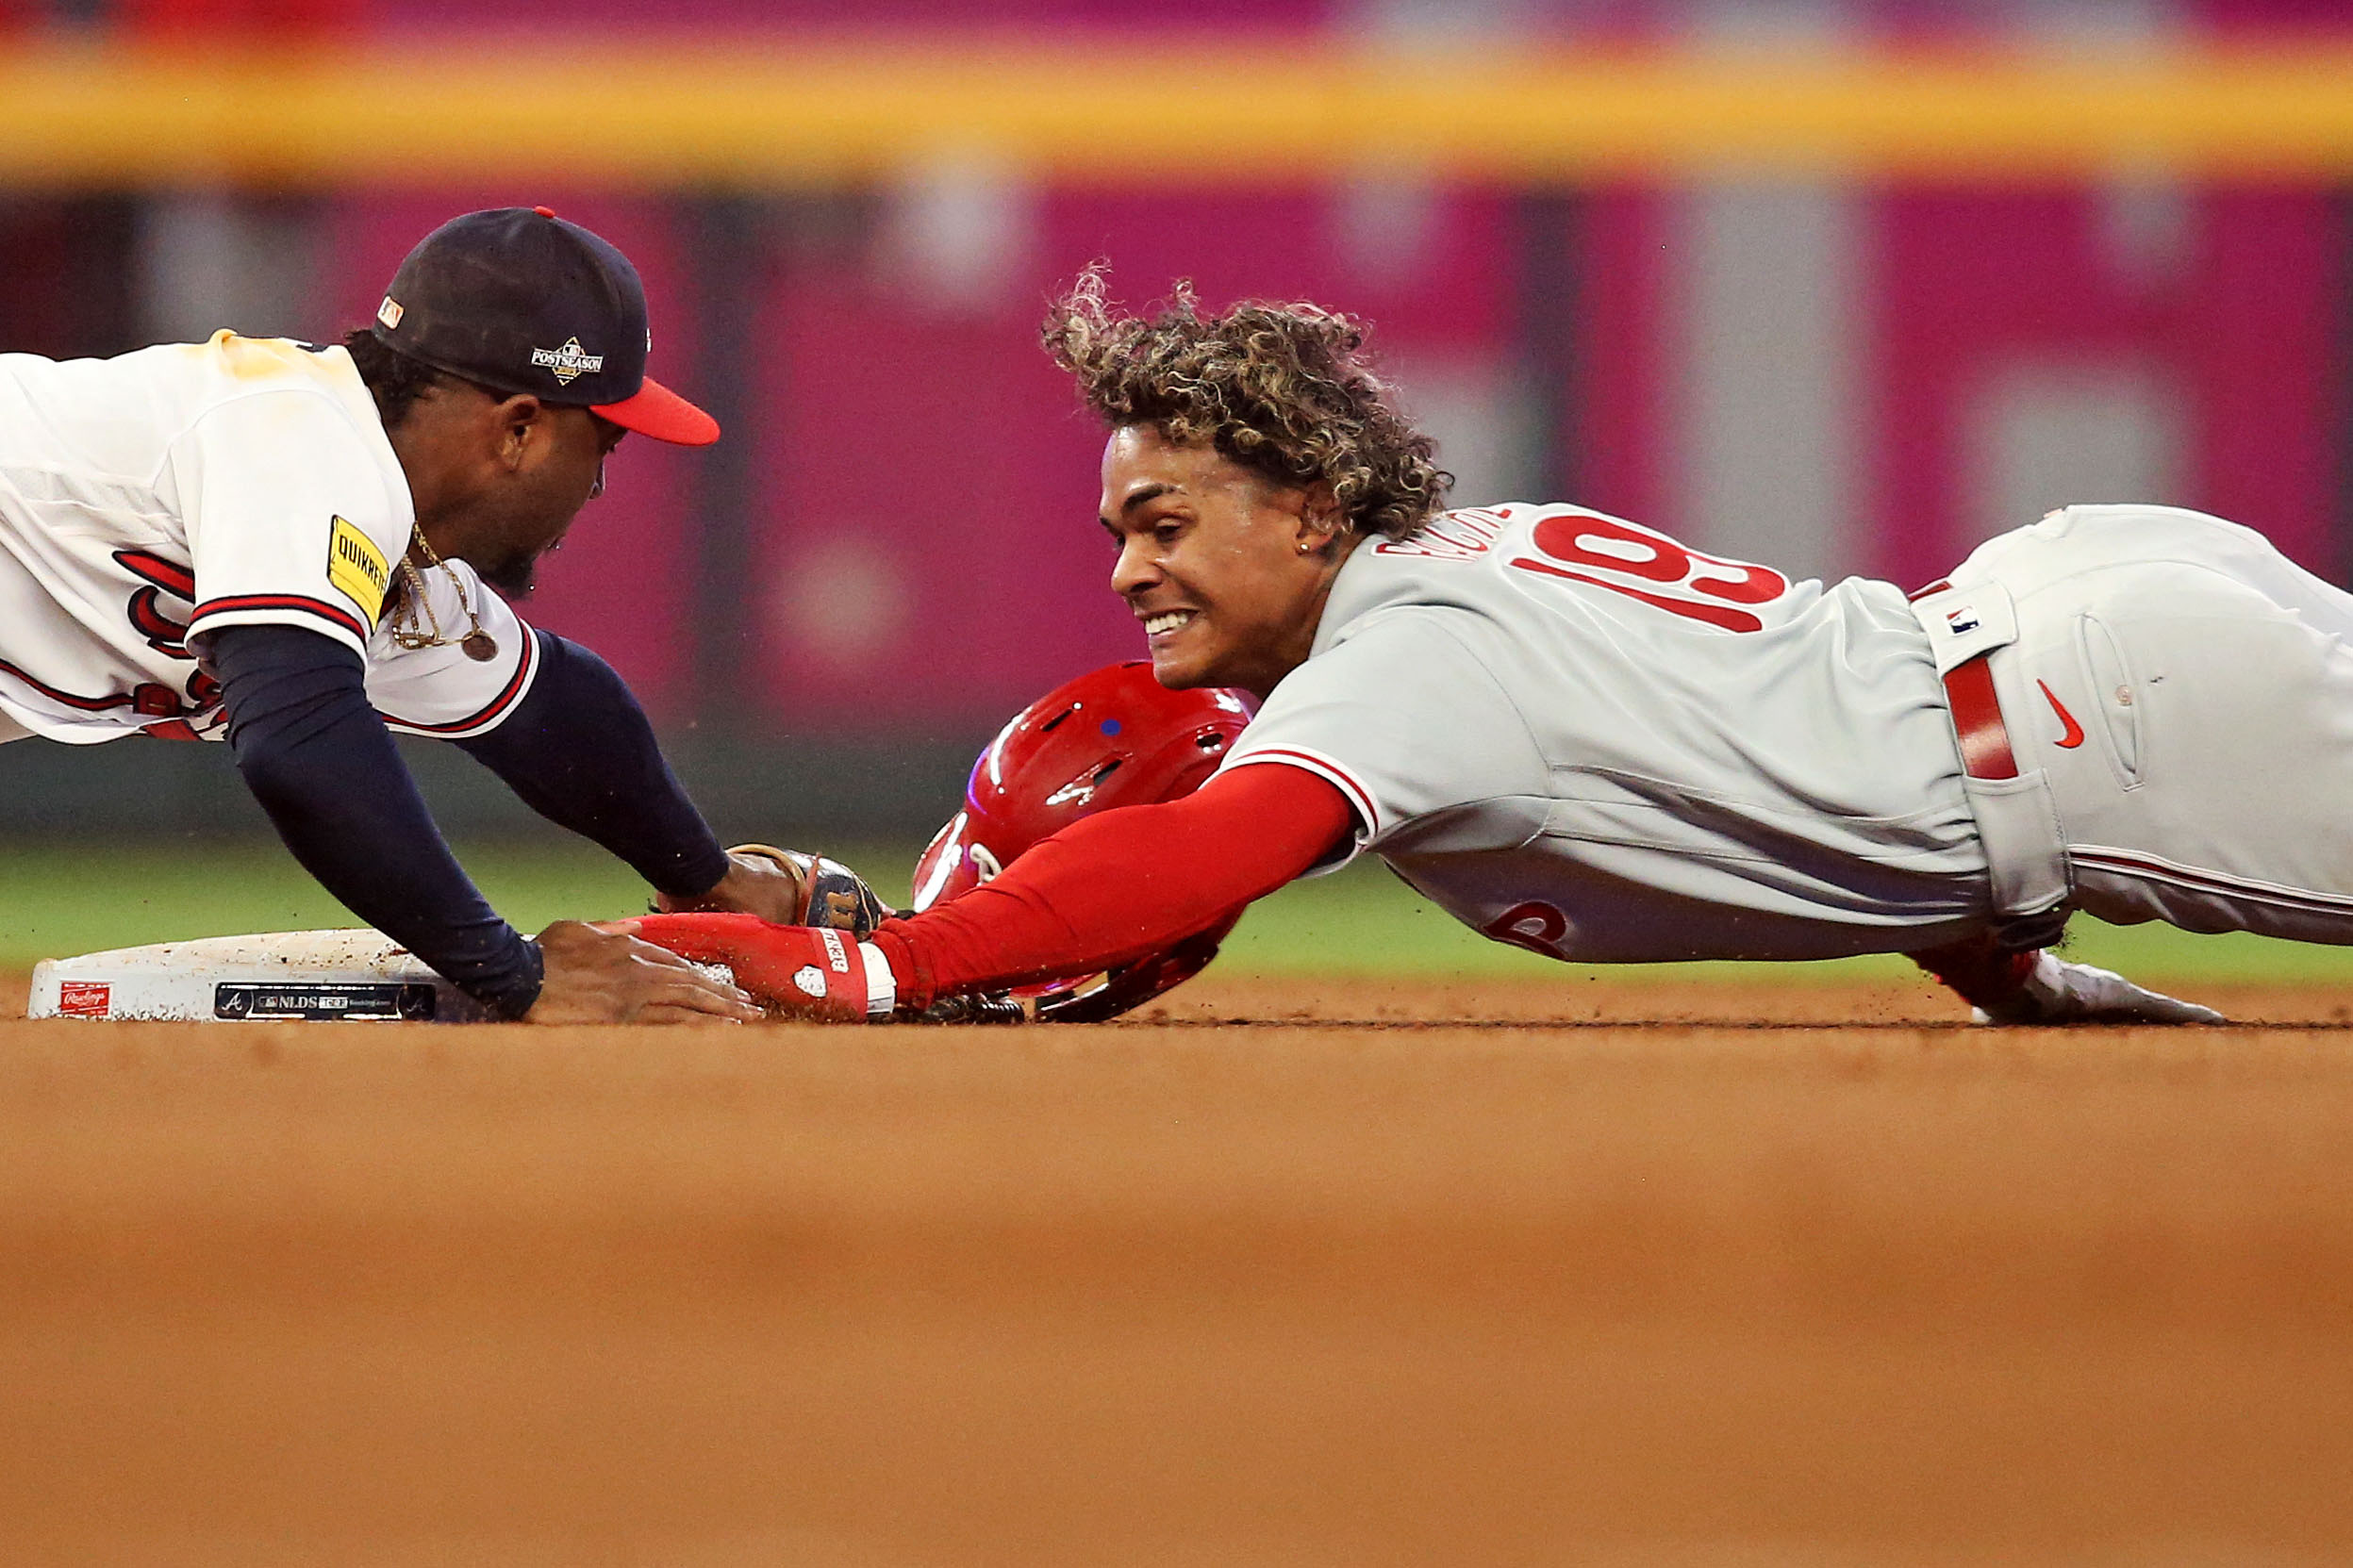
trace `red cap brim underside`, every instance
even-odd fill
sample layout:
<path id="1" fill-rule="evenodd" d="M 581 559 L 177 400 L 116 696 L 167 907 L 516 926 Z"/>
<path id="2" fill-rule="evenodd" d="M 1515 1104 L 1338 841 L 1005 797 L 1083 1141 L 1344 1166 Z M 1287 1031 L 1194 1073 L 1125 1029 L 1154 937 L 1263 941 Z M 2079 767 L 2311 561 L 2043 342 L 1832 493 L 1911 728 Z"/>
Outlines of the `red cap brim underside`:
<path id="1" fill-rule="evenodd" d="M 709 414 L 649 376 L 636 395 L 615 404 L 594 406 L 592 411 L 623 428 L 664 442 L 702 447 L 715 442 L 721 435 L 720 425 Z"/>

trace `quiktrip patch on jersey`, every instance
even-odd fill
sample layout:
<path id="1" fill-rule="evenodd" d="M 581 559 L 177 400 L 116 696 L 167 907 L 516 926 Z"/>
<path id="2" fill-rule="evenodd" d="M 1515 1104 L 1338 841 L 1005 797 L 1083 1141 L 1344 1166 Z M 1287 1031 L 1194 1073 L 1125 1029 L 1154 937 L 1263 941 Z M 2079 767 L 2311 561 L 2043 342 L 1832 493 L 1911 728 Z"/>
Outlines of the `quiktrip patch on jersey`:
<path id="1" fill-rule="evenodd" d="M 329 583 L 357 604 L 367 624 L 373 625 L 380 618 L 383 602 L 389 586 L 389 567 L 383 553 L 367 535 L 339 515 L 331 519 L 328 550 L 327 576 Z"/>

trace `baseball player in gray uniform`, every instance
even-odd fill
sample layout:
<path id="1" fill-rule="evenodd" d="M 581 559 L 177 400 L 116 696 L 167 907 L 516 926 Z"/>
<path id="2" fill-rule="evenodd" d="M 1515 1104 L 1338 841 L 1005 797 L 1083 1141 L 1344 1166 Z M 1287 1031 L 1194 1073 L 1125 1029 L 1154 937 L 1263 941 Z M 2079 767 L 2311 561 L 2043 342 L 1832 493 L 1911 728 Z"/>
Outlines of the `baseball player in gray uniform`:
<path id="1" fill-rule="evenodd" d="M 1027 851 L 982 887 L 880 929 L 841 966 L 810 934 L 649 921 L 642 933 L 698 958 L 759 953 L 738 975 L 804 976 L 797 989 L 747 982 L 757 996 L 824 1016 L 874 1016 L 1047 975 L 1085 973 L 1163 949 L 1287 881 L 1372 850 L 1430 900 L 1493 938 L 1573 961 L 1800 960 L 1884 951 L 1913 954 L 1994 1022 L 2216 1022 L 2219 1015 L 2049 953 L 2069 914 L 2353 942 L 2353 848 L 2342 805 L 2353 780 L 2353 602 L 2232 522 L 2166 506 L 2074 506 L 1989 543 L 1920 596 L 1862 578 L 1827 586 L 1693 549 L 1643 525 L 1574 505 L 1514 503 L 1440 512 L 1445 475 L 1361 355 L 1356 324 L 1311 306 L 1246 305 L 1207 317 L 1185 295 L 1152 319 L 1115 314 L 1090 274 L 1049 321 L 1047 342 L 1109 425 L 1101 518 L 1118 551 L 1112 582 L 1138 618 L 1162 685 L 1242 687 L 1264 704 L 1212 779 L 1185 800 L 1090 816 Z"/>

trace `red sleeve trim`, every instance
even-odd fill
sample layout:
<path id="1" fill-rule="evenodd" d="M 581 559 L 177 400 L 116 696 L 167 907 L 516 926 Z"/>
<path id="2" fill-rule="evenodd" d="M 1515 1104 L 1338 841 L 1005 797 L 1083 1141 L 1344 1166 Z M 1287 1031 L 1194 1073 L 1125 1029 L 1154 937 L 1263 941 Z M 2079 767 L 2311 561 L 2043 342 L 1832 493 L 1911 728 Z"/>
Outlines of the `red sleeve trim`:
<path id="1" fill-rule="evenodd" d="M 210 600 L 195 608 L 188 626 L 191 636 L 205 619 L 225 614 L 260 610 L 299 612 L 324 619 L 357 638 L 364 647 L 371 635 L 371 629 L 353 614 L 324 602 L 295 595 L 241 595 Z"/>
<path id="2" fill-rule="evenodd" d="M 136 697 L 131 693 L 115 693 L 100 698 L 82 697 L 47 685 L 12 664 L 0 659 L 0 674 L 17 680 L 43 698 L 80 712 L 98 713 L 133 705 Z"/>
<path id="3" fill-rule="evenodd" d="M 434 724 L 422 723 L 387 715 L 388 721 L 406 731 L 421 734 L 447 736 L 489 728 L 506 715 L 527 690 L 539 661 L 539 649 L 537 637 L 529 626 L 519 621 L 524 640 L 522 652 L 511 680 L 490 702 L 469 718 L 445 723 Z"/>
<path id="4" fill-rule="evenodd" d="M 1367 835 L 1378 833 L 1382 819 L 1371 792 L 1340 764 L 1328 756 L 1300 748 L 1270 746 L 1240 752 L 1223 766 L 1227 772 L 1257 763 L 1277 763 L 1306 770 L 1336 786 L 1344 793 Z"/>

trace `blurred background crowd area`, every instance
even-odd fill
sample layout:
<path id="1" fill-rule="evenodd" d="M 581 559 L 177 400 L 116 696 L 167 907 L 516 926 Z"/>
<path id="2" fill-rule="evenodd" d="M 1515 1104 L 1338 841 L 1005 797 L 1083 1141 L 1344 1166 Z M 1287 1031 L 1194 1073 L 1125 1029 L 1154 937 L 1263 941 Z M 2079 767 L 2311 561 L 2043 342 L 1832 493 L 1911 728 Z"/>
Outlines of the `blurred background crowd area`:
<path id="1" fill-rule="evenodd" d="M 365 322 L 406 246 L 445 217 L 479 206 L 544 203 L 618 241 L 647 279 L 657 374 L 715 410 L 728 436 L 705 454 L 630 443 L 525 613 L 604 652 L 643 695 L 716 817 L 740 831 L 906 834 L 943 818 L 974 750 L 1014 708 L 1081 668 L 1140 652 L 1094 520 L 1100 434 L 1036 343 L 1051 293 L 1096 258 L 1138 305 L 1187 277 L 1206 301 L 1307 298 L 1358 314 L 1457 481 L 1457 502 L 1570 499 L 1799 573 L 1932 580 L 1982 537 L 2073 500 L 2146 499 L 2205 507 L 2254 525 L 2332 578 L 2352 564 L 2353 7 L 2273 0 L 1930 3 L 1926 0 L 905 0 L 849 8 L 817 0 L 579 0 L 533 11 L 451 0 L 0 0 L 0 349 L 70 357 L 234 330 L 323 339 Z M 89 753 L 27 743 L 0 751 L 1 829 L 37 833 L 141 819 L 255 826 L 223 757 L 134 740 Z M 512 812 L 457 764 L 425 761 L 460 831 Z"/>

